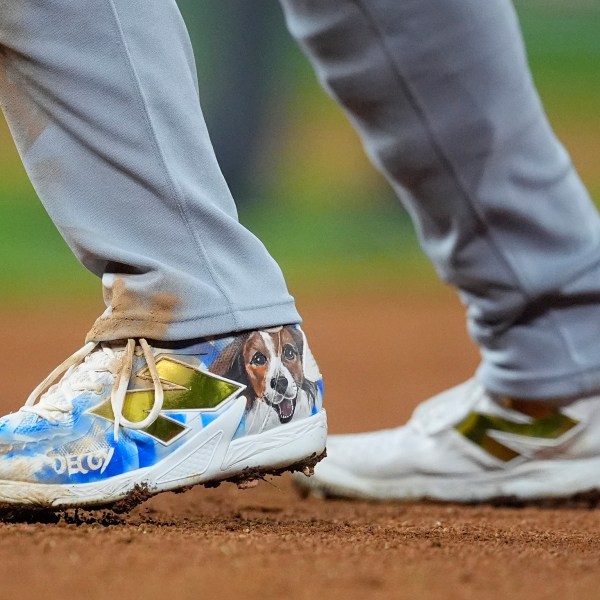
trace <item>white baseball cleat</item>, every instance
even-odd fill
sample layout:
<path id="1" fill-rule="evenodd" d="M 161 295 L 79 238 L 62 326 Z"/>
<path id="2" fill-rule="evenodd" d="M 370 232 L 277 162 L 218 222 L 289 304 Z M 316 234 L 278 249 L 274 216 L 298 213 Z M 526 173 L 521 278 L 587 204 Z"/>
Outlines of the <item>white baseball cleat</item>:
<path id="1" fill-rule="evenodd" d="M 474 379 L 433 398 L 419 406 L 408 423 L 398 428 L 353 435 L 333 435 L 327 439 L 327 458 L 316 466 L 314 476 L 308 479 L 298 474 L 294 479 L 302 491 L 325 497 L 338 497 L 386 500 L 410 500 L 427 499 L 468 503 L 497 500 L 522 501 L 569 498 L 578 494 L 600 490 L 600 395 L 561 403 L 516 400 L 491 395 Z"/>
<path id="2" fill-rule="evenodd" d="M 325 412 L 322 406 L 322 378 L 301 329 L 297 324 L 209 339 L 176 351 L 149 345 L 145 340 L 98 344 L 91 342 L 72 356 L 39 385 L 22 409 L 0 419 L 0 505 L 49 508 L 116 505 L 124 510 L 160 491 L 183 489 L 196 484 L 215 485 L 227 479 L 247 487 L 266 474 L 311 469 L 324 453 L 327 429 Z"/>

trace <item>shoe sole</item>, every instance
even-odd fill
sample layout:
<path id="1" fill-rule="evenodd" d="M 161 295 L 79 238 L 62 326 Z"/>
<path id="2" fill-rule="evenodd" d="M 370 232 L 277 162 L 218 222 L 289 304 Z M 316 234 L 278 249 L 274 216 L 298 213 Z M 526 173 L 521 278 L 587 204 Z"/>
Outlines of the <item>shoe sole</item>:
<path id="1" fill-rule="evenodd" d="M 507 470 L 470 476 L 446 477 L 419 475 L 395 479 L 379 480 L 359 477 L 327 462 L 320 465 L 316 475 L 310 478 L 294 475 L 294 485 L 302 496 L 313 496 L 325 499 L 348 499 L 382 501 L 419 501 L 452 502 L 467 504 L 490 503 L 498 505 L 519 506 L 529 504 L 554 506 L 571 502 L 596 505 L 600 499 L 600 457 L 586 459 L 537 461 L 523 464 Z"/>
<path id="2" fill-rule="evenodd" d="M 280 426 L 259 434 L 233 439 L 245 408 L 245 398 L 240 398 L 217 420 L 191 435 L 190 440 L 156 465 L 109 478 L 104 481 L 85 484 L 41 484 L 0 480 L 0 506 L 49 509 L 58 509 L 78 507 L 108 507 L 117 512 L 126 512 L 156 494 L 167 491 L 184 491 L 196 485 L 214 487 L 226 480 L 248 488 L 253 482 L 267 475 L 279 475 L 288 471 L 303 471 L 307 473 L 324 457 L 327 432 L 327 420 L 325 410 L 305 419 Z"/>

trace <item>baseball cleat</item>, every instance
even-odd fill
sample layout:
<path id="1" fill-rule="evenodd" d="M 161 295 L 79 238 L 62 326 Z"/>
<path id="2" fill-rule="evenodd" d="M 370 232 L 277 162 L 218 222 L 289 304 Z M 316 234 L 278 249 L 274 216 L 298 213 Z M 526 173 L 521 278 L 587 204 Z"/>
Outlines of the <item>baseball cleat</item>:
<path id="1" fill-rule="evenodd" d="M 322 401 L 322 378 L 300 326 L 286 326 L 205 340 L 184 349 L 173 350 L 152 346 L 142 339 L 116 343 L 88 343 L 54 371 L 33 392 L 22 409 L 0 419 L 0 504 L 50 508 L 114 505 L 127 508 L 158 492 L 181 489 L 198 484 L 213 486 L 227 479 L 247 488 L 266 474 L 311 468 L 324 453 L 327 427 Z"/>
<path id="2" fill-rule="evenodd" d="M 546 402 L 515 400 L 490 394 L 474 379 L 429 400 L 418 407 L 407 424 L 398 428 L 354 435 L 334 435 L 327 439 L 327 459 L 316 466 L 314 476 L 309 479 L 297 474 L 294 480 L 301 492 L 318 496 L 386 500 L 415 500 L 426 499 L 467 503 L 494 501 L 516 502 L 550 499 L 567 499 L 577 495 L 600 490 L 600 395 L 567 402 Z"/>

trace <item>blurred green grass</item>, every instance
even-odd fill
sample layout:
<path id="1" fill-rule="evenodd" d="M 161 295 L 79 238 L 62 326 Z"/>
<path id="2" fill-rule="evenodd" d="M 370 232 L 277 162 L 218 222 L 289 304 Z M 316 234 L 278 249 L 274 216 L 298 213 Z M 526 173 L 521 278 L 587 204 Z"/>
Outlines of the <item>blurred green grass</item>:
<path id="1" fill-rule="evenodd" d="M 430 285 L 436 277 L 420 250 L 406 213 L 395 203 L 384 181 L 369 167 L 356 137 L 333 102 L 323 95 L 306 63 L 291 43 L 285 52 L 296 81 L 293 96 L 287 106 L 281 150 L 271 160 L 275 174 L 261 198 L 241 211 L 241 220 L 260 237 L 281 265 L 295 290 L 369 286 Z M 571 6 L 522 0 L 518 5 L 534 75 L 551 120 L 596 200 L 600 200 L 600 175 L 598 166 L 600 151 L 600 77 L 598 71 L 600 56 L 600 3 L 579 1 Z M 4 124 L 0 123 L 0 292 L 1 300 L 46 302 L 49 297 L 84 299 L 99 295 L 99 283 L 77 263 L 54 228 L 26 178 Z"/>

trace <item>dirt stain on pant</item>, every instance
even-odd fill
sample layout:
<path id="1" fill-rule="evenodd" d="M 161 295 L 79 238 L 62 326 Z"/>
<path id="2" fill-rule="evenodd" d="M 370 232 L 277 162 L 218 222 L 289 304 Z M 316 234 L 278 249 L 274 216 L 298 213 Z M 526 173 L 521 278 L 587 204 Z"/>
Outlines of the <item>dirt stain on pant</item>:
<path id="1" fill-rule="evenodd" d="M 123 277 L 117 277 L 111 288 L 105 288 L 105 292 L 107 303 L 111 308 L 111 312 L 98 318 L 87 336 L 86 341 L 109 341 L 133 338 L 145 338 L 155 340 L 163 340 L 171 323 L 174 319 L 176 308 L 179 303 L 178 298 L 169 292 L 157 292 L 149 296 L 143 296 L 127 288 Z"/>
<path id="2" fill-rule="evenodd" d="M 26 155 L 29 150 L 45 130 L 48 125 L 48 118 L 41 112 L 28 92 L 28 86 L 23 76 L 17 69 L 17 57 L 9 50 L 0 46 L 0 104 L 13 133 L 17 146 L 22 157 Z"/>
<path id="3" fill-rule="evenodd" d="M 35 50 L 39 46 L 41 35 L 37 28 L 35 17 L 37 9 L 34 4 L 25 0 L 13 0 L 0 4 L 0 103 L 20 153 L 23 158 L 50 123 L 48 116 L 41 110 L 39 100 L 36 95 L 44 94 L 40 80 L 45 68 Z"/>

